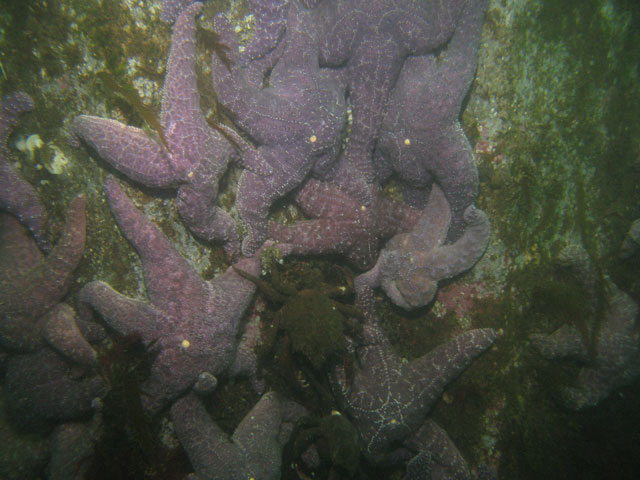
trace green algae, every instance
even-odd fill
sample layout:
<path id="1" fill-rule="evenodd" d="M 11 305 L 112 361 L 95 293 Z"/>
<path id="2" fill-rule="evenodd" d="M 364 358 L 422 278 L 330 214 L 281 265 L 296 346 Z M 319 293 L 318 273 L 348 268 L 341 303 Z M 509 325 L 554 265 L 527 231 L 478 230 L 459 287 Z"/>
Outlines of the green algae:
<path id="1" fill-rule="evenodd" d="M 336 302 L 324 292 L 335 289 L 327 282 L 327 277 L 322 270 L 326 266 L 316 263 L 308 264 L 297 261 L 287 261 L 283 267 L 275 266 L 271 269 L 272 287 L 276 291 L 268 296 L 277 295 L 277 302 L 285 302 L 265 322 L 268 340 L 264 343 L 272 348 L 277 339 L 273 336 L 280 333 L 286 336 L 292 352 L 302 355 L 315 371 L 322 371 L 329 361 L 339 359 L 347 352 L 344 337 L 346 319 L 336 306 Z"/>
<path id="2" fill-rule="evenodd" d="M 574 215 L 576 203 L 581 201 L 591 226 L 587 236 L 598 239 L 599 249 L 608 252 L 618 247 L 617 243 L 631 219 L 638 215 L 639 191 L 629 174 L 612 175 L 613 171 L 620 173 L 632 171 L 638 155 L 638 124 L 631 119 L 640 112 L 640 93 L 636 87 L 638 72 L 634 68 L 640 58 L 638 43 L 639 10 L 623 2 L 531 2 L 519 2 L 520 9 L 493 3 L 488 16 L 489 37 L 501 41 L 500 45 L 489 43 L 488 59 L 500 60 L 502 69 L 499 75 L 483 78 L 485 67 L 489 75 L 489 65 L 480 67 L 477 87 L 493 97 L 496 114 L 504 123 L 496 135 L 495 142 L 504 158 L 500 164 L 495 163 L 485 166 L 486 170 L 506 170 L 504 186 L 496 191 L 483 191 L 483 202 L 498 213 L 495 224 L 501 238 L 514 253 L 523 253 L 534 243 L 545 249 L 559 237 L 571 235 L 580 228 Z M 584 194 L 580 201 L 576 179 L 584 184 Z M 480 162 L 495 160 L 481 156 Z"/>
<path id="3" fill-rule="evenodd" d="M 304 355 L 316 370 L 322 369 L 328 361 L 338 355 L 346 354 L 346 347 L 343 328 L 344 318 L 340 312 L 336 309 L 333 301 L 325 296 L 313 291 L 303 291 L 288 302 L 279 312 L 278 326 L 289 335 L 293 351 Z"/>

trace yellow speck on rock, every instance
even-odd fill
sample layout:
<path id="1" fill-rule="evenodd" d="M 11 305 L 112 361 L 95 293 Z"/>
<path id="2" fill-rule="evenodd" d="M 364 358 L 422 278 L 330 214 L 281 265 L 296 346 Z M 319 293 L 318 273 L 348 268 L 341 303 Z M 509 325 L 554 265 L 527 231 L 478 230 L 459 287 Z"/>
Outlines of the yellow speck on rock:
<path id="1" fill-rule="evenodd" d="M 181 345 L 182 347 L 186 349 L 190 347 L 190 341 L 187 339 L 183 339 Z"/>
<path id="2" fill-rule="evenodd" d="M 406 138 L 405 140 L 404 138 L 404 145 L 409 146 L 410 146 L 411 142 L 410 139 Z"/>
<path id="3" fill-rule="evenodd" d="M 311 135 L 313 136 L 310 136 L 309 140 L 311 143 L 315 143 L 317 140 L 317 139 L 316 135 Z"/>

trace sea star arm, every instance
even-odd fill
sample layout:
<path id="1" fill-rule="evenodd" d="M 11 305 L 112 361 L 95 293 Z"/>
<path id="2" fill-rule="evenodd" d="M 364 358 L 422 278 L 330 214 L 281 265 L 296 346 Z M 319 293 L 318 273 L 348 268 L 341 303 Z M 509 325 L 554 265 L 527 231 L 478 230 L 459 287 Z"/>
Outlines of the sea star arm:
<path id="1" fill-rule="evenodd" d="M 282 447 L 279 437 L 282 418 L 280 401 L 274 392 L 269 392 L 263 395 L 247 416 L 245 416 L 232 435 L 232 440 L 245 451 L 247 465 L 256 478 L 275 479 L 280 477 L 281 465 L 281 455 Z"/>
<path id="2" fill-rule="evenodd" d="M 79 293 L 77 306 L 80 317 L 86 320 L 91 317 L 91 310 L 95 310 L 105 322 L 122 335 L 139 334 L 145 343 L 149 344 L 159 336 L 156 325 L 158 313 L 148 302 L 132 299 L 118 292 L 105 282 L 99 281 L 92 281 L 83 286 Z"/>
<path id="3" fill-rule="evenodd" d="M 362 209 L 362 204 L 342 190 L 329 182 L 322 182 L 312 178 L 305 182 L 303 186 L 296 193 L 294 198 L 296 202 L 303 210 L 305 214 L 314 218 L 341 219 L 355 220 L 358 216 L 358 212 Z"/>
<path id="4" fill-rule="evenodd" d="M 20 115 L 24 112 L 31 111 L 34 106 L 32 98 L 27 94 L 23 92 L 14 92 L 3 97 L 0 106 L 0 153 L 4 159 L 6 155 L 6 143 L 11 132 L 17 124 Z"/>
<path id="5" fill-rule="evenodd" d="M 242 63 L 244 65 L 258 61 L 263 59 L 276 48 L 283 38 L 286 27 L 287 10 L 288 6 L 287 2 L 283 0 L 248 0 L 249 8 L 256 18 L 256 23 L 251 41 L 247 45 L 243 55 Z"/>
<path id="6" fill-rule="evenodd" d="M 490 223 L 486 213 L 471 204 L 464 213 L 465 229 L 463 235 L 452 244 L 445 245 L 435 249 L 429 257 L 427 269 L 431 278 L 438 281 L 451 278 L 469 269 L 480 259 L 488 245 L 490 234 Z"/>
<path id="7" fill-rule="evenodd" d="M 275 222 L 269 222 L 269 237 L 280 242 L 289 244 L 294 248 L 293 253 L 302 254 L 346 253 L 353 245 L 354 239 L 350 238 L 353 228 L 353 221 L 343 220 L 316 219 L 297 222 L 290 225 L 285 225 Z"/>
<path id="8" fill-rule="evenodd" d="M 161 121 L 171 154 L 173 163 L 190 172 L 203 162 L 207 162 L 209 155 L 214 157 L 221 170 L 225 168 L 231 153 L 230 146 L 224 137 L 210 127 L 200 109 L 200 97 L 198 93 L 197 79 L 195 67 L 196 61 L 196 33 L 195 16 L 201 12 L 204 5 L 200 2 L 194 2 L 181 13 L 174 27 L 163 92 Z"/>
<path id="9" fill-rule="evenodd" d="M 432 78 L 427 75 L 425 80 L 433 84 L 428 88 L 426 109 L 441 115 L 431 123 L 438 126 L 439 133 L 433 130 L 434 137 L 429 144 L 432 154 L 425 157 L 430 159 L 429 168 L 445 193 L 452 210 L 452 223 L 448 235 L 448 239 L 455 240 L 461 235 L 464 227 L 463 215 L 466 208 L 475 202 L 478 190 L 478 176 L 473 153 L 459 120 L 462 104 L 474 78 L 477 65 L 479 41 L 488 0 L 475 0 L 465 5 L 455 31 L 443 55 L 441 61 L 433 65 L 436 71 Z M 441 92 L 436 96 L 435 91 Z"/>
<path id="10" fill-rule="evenodd" d="M 50 247 L 48 243 L 43 237 L 43 231 L 47 218 L 47 214 L 41 202 L 32 186 L 25 181 L 15 170 L 11 165 L 2 159 L 0 159 L 0 207 L 15 216 L 29 228 L 43 250 L 47 251 Z"/>
<path id="11" fill-rule="evenodd" d="M 240 472 L 244 472 L 244 459 L 239 449 L 219 427 L 212 420 L 202 404 L 194 394 L 189 394 L 183 398 L 176 401 L 171 408 L 171 416 L 177 436 L 188 454 L 193 468 L 198 473 L 200 478 L 209 478 L 213 477 L 235 479 Z"/>
<path id="12" fill-rule="evenodd" d="M 489 328 L 484 328 L 467 331 L 455 337 L 447 343 L 440 345 L 430 352 L 409 363 L 409 378 L 414 377 L 416 384 L 425 387 L 425 403 L 433 403 L 442 393 L 446 385 L 456 378 L 471 365 L 472 360 L 491 347 L 499 335 L 496 330 Z M 426 370 L 432 373 L 428 378 L 423 377 Z"/>
<path id="13" fill-rule="evenodd" d="M 166 149 L 157 141 L 151 138 L 144 130 L 123 124 L 115 120 L 85 115 L 80 115 L 74 119 L 73 129 L 75 134 L 104 160 L 116 169 L 135 181 L 153 187 L 168 187 L 178 184 L 183 178 L 183 172 L 176 169 Z"/>
<path id="14" fill-rule="evenodd" d="M 405 444 L 414 450 L 421 453 L 426 452 L 429 458 L 429 474 L 421 478 L 435 479 L 466 480 L 471 479 L 471 474 L 466 462 L 453 442 L 444 430 L 431 419 L 427 418 L 422 426 Z M 406 476 L 404 480 L 410 480 Z"/>
<path id="15" fill-rule="evenodd" d="M 453 241 L 459 238 L 465 228 L 464 211 L 475 202 L 478 194 L 478 174 L 474 156 L 469 142 L 458 121 L 451 125 L 441 126 L 427 144 L 431 151 L 429 155 L 421 155 L 425 160 L 430 159 L 426 166 L 440 187 L 444 192 L 452 212 L 452 220 L 447 237 Z"/>
<path id="16" fill-rule="evenodd" d="M 77 323 L 77 318 L 75 313 L 71 307 L 64 303 L 59 303 L 47 313 L 40 323 L 43 338 L 57 351 L 75 362 L 79 364 L 90 366 L 95 364 L 97 359 L 96 353 L 82 333 Z"/>
<path id="17" fill-rule="evenodd" d="M 239 242 L 236 230 L 236 224 L 229 214 L 222 208 L 215 205 L 217 193 L 217 179 L 211 179 L 209 175 L 202 174 L 199 180 L 200 185 L 184 184 L 179 187 L 176 199 L 176 205 L 181 217 L 195 236 L 206 241 L 214 240 L 222 242 L 228 255 L 232 255 L 239 250 Z M 204 184 L 208 178 L 208 184 Z"/>
<path id="18" fill-rule="evenodd" d="M 259 153 L 257 148 L 250 144 L 248 141 L 232 128 L 223 124 L 219 124 L 217 127 L 237 148 L 240 152 L 239 156 L 236 160 L 240 166 L 262 176 L 270 175 L 273 171 L 269 164 L 265 162 Z"/>
<path id="19" fill-rule="evenodd" d="M 46 347 L 35 352 L 15 355 L 7 362 L 4 388 L 7 395 L 7 404 L 13 408 L 23 424 L 45 420 L 56 422 L 70 420 L 90 413 L 93 409 L 92 400 L 105 394 L 107 389 L 101 377 L 94 375 L 79 378 L 73 371 L 72 366 L 57 353 Z"/>
<path id="20" fill-rule="evenodd" d="M 161 4 L 162 6 L 161 14 L 160 16 L 163 21 L 169 23 L 173 23 L 184 9 L 188 5 L 194 1 L 192 0 L 162 0 Z"/>
<path id="21" fill-rule="evenodd" d="M 381 285 L 382 278 L 381 273 L 381 266 L 384 261 L 381 254 L 374 266 L 368 271 L 356 277 L 355 282 L 355 289 L 358 296 L 358 299 L 373 298 L 373 290 Z M 359 303 L 369 304 L 372 300 L 360 301 L 359 299 Z"/>
<path id="22" fill-rule="evenodd" d="M 250 113 L 256 111 L 259 100 L 262 96 L 262 79 L 253 81 L 246 68 L 240 65 L 240 57 L 235 35 L 227 18 L 220 14 L 215 19 L 216 31 L 220 37 L 222 42 L 229 47 L 229 55 L 234 65 L 226 65 L 216 52 L 212 55 L 213 84 L 215 92 L 221 104 L 233 114 L 235 122 L 244 130 L 253 136 L 258 132 Z"/>
<path id="23" fill-rule="evenodd" d="M 573 385 L 562 389 L 562 397 L 564 404 L 573 409 L 578 410 L 587 406 L 593 406 L 609 395 L 612 390 L 628 384 L 640 375 L 640 335 L 637 329 L 638 305 L 631 297 L 617 288 L 612 282 L 608 286 L 609 295 L 607 308 L 604 319 L 593 348 L 588 348 L 585 336 L 573 325 L 564 325 L 550 335 L 535 334 L 530 337 L 533 344 L 545 358 L 554 359 L 573 358 L 585 363 Z M 590 262 L 587 257 L 588 265 L 574 265 L 573 268 L 580 267 L 579 271 L 592 273 Z M 592 278 L 580 278 L 589 286 Z"/>
<path id="24" fill-rule="evenodd" d="M 350 100 L 352 107 L 353 122 L 348 144 L 338 160 L 332 180 L 365 204 L 369 204 L 371 200 L 371 186 L 375 177 L 372 160 L 371 161 L 377 133 L 381 125 L 387 98 L 402 64 L 400 60 L 400 48 L 394 42 L 364 37 L 361 45 L 353 54 L 352 63 L 349 67 L 350 75 Z M 377 80 L 372 85 L 372 79 Z"/>
<path id="25" fill-rule="evenodd" d="M 215 478 L 236 479 L 253 478 L 267 480 L 274 480 L 280 477 L 281 447 L 278 437 L 281 422 L 280 403 L 272 392 L 264 395 L 240 424 L 231 439 L 213 422 L 201 403 L 194 394 L 190 394 L 174 403 L 171 409 L 171 415 L 177 435 L 188 454 L 194 468 L 199 475 L 205 478 Z"/>
<path id="26" fill-rule="evenodd" d="M 243 242 L 242 249 L 244 254 L 251 254 L 267 239 L 267 223 L 266 219 L 270 208 L 273 202 L 300 184 L 311 169 L 311 164 L 305 162 L 297 169 L 293 170 L 283 163 L 283 158 L 291 158 L 290 155 L 300 155 L 294 149 L 283 146 L 264 146 L 259 149 L 265 161 L 271 165 L 273 170 L 272 174 L 268 176 L 261 176 L 246 170 L 242 174 L 238 185 L 237 206 L 239 212 L 249 231 L 248 235 Z"/>
<path id="27" fill-rule="evenodd" d="M 441 188 L 435 183 L 431 189 L 428 201 L 419 220 L 416 223 L 413 229 L 408 234 L 410 237 L 410 242 L 406 245 L 418 251 L 427 252 L 443 243 L 449 228 L 451 220 L 451 210 L 448 202 Z"/>
<path id="28" fill-rule="evenodd" d="M 206 284 L 184 258 L 176 250 L 163 233 L 134 206 L 113 177 L 108 177 L 105 181 L 105 189 L 110 207 L 124 235 L 132 244 L 140 256 L 143 266 L 145 281 L 149 298 L 154 307 L 170 315 L 182 316 L 192 314 L 200 315 L 209 290 Z"/>
<path id="29" fill-rule="evenodd" d="M 8 281 L 6 279 L 0 280 L 0 296 L 2 300 L 0 308 L 3 312 L 19 313 L 33 318 L 37 318 L 60 301 L 67 291 L 71 281 L 71 274 L 81 259 L 85 242 L 85 227 L 86 223 L 85 214 L 86 197 L 80 196 L 73 200 L 67 213 L 67 219 L 60 238 L 49 254 L 40 262 L 32 268 Z"/>
<path id="30" fill-rule="evenodd" d="M 471 0 L 464 3 L 460 17 L 438 68 L 444 78 L 449 78 L 449 92 L 456 92 L 450 99 L 456 99 L 456 104 L 461 105 L 463 98 L 470 86 L 474 76 L 477 65 L 479 41 L 489 0 Z M 461 110 L 458 105 L 457 111 Z"/>
<path id="31" fill-rule="evenodd" d="M 9 163 L 7 156 L 7 141 L 9 135 L 16 125 L 20 114 L 33 109 L 33 100 L 26 93 L 17 92 L 5 96 L 0 105 L 0 207 L 14 215 L 29 228 L 43 250 L 48 251 L 50 245 L 43 237 L 43 230 L 47 220 L 47 213 L 34 188 L 21 177 Z"/>
<path id="32" fill-rule="evenodd" d="M 534 334 L 529 337 L 533 345 L 540 353 L 544 357 L 551 360 L 554 359 L 571 358 L 585 361 L 589 358 L 589 353 L 584 343 L 583 337 L 576 327 L 571 325 L 564 325 L 550 335 L 538 334 Z"/>

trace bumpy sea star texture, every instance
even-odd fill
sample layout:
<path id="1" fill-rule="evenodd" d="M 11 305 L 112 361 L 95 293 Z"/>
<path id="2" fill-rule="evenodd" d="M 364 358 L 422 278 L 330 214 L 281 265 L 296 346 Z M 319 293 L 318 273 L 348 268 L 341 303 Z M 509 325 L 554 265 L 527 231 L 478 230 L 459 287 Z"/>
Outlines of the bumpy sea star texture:
<path id="1" fill-rule="evenodd" d="M 286 26 L 286 22 L 289 3 L 285 0 L 247 0 L 247 6 L 254 16 L 256 22 L 253 31 L 253 37 L 246 46 L 241 59 L 242 65 L 246 66 L 253 62 L 262 61 L 269 55 L 273 53 L 284 37 Z"/>
<path id="2" fill-rule="evenodd" d="M 50 440 L 52 444 L 51 460 L 47 469 L 47 479 L 52 480 L 63 480 L 87 478 L 87 471 L 90 465 L 90 460 L 94 453 L 96 437 L 99 436 L 101 421 L 94 416 L 94 421 L 87 423 L 65 423 L 58 426 L 52 433 Z"/>
<path id="3" fill-rule="evenodd" d="M 7 142 L 8 137 L 17 124 L 19 116 L 22 112 L 33 110 L 33 101 L 30 96 L 22 92 L 5 95 L 0 106 L 0 209 L 7 211 L 19 218 L 30 230 L 42 248 L 47 249 L 48 245 L 43 236 L 43 229 L 47 220 L 47 212 L 39 199 L 35 189 L 20 176 L 9 162 Z"/>
<path id="4" fill-rule="evenodd" d="M 431 419 L 427 419 L 419 430 L 405 444 L 418 453 L 408 462 L 404 480 L 463 480 L 472 478 L 470 472 L 464 459 L 453 442 L 444 430 Z"/>
<path id="5" fill-rule="evenodd" d="M 213 55 L 214 84 L 219 100 L 231 113 L 236 124 L 251 136 L 257 144 L 257 149 L 245 144 L 243 157 L 256 158 L 272 168 L 268 176 L 245 170 L 239 182 L 237 208 L 250 233 L 244 240 L 242 248 L 244 254 L 253 253 L 267 237 L 267 215 L 273 202 L 300 184 L 313 169 L 323 169 L 334 160 L 339 150 L 342 130 L 346 117 L 346 108 L 343 91 L 335 80 L 319 68 L 316 32 L 310 18 L 310 12 L 302 9 L 295 0 L 289 4 L 284 52 L 270 74 L 270 87 L 264 88 L 250 79 L 245 69 L 233 67 L 229 70 L 217 56 Z M 230 26 L 219 15 L 218 28 L 223 42 L 237 49 Z"/>
<path id="6" fill-rule="evenodd" d="M 463 216 L 465 227 L 463 235 L 452 244 L 445 244 L 451 220 L 451 211 L 442 190 L 434 183 L 426 208 L 422 216 L 410 232 L 399 234 L 392 238 L 383 249 L 374 268 L 356 279 L 356 285 L 381 286 L 395 304 L 408 310 L 424 306 L 433 300 L 437 292 L 438 282 L 455 276 L 471 268 L 485 252 L 490 236 L 490 223 L 486 214 L 473 205 L 467 207 Z"/>
<path id="7" fill-rule="evenodd" d="M 35 352 L 15 355 L 10 358 L 6 367 L 5 387 L 9 406 L 12 412 L 20 418 L 24 426 L 36 426 L 43 422 L 55 422 L 66 421 L 78 418 L 93 411 L 93 400 L 104 395 L 107 390 L 105 383 L 92 369 L 80 368 L 46 346 Z"/>
<path id="8" fill-rule="evenodd" d="M 466 208 L 475 202 L 478 188 L 478 175 L 471 148 L 459 122 L 463 101 L 473 80 L 477 63 L 477 53 L 484 15 L 489 0 L 480 0 L 467 3 L 451 40 L 437 58 L 434 54 L 407 58 L 391 95 L 376 148 L 376 172 L 384 178 L 392 171 L 396 172 L 411 194 L 408 199 L 421 208 L 426 200 L 425 189 L 433 181 L 437 182 L 443 191 L 452 209 L 452 222 L 448 239 L 458 239 L 464 227 L 463 215 Z"/>
<path id="9" fill-rule="evenodd" d="M 545 358 L 552 360 L 559 359 L 574 359 L 584 364 L 574 385 L 562 388 L 562 401 L 568 407 L 576 410 L 596 405 L 614 390 L 622 386 L 628 385 L 640 376 L 640 331 L 637 324 L 639 308 L 635 301 L 611 282 L 606 280 L 607 306 L 598 331 L 596 335 L 594 348 L 589 348 L 584 334 L 574 325 L 564 325 L 550 335 L 535 334 L 531 336 L 533 344 Z M 587 253 L 581 246 L 570 245 L 561 253 L 560 261 L 574 273 L 590 294 L 592 303 L 597 298 L 596 287 L 597 279 Z"/>
<path id="10" fill-rule="evenodd" d="M 189 4 L 193 3 L 193 0 L 162 0 L 161 19 L 168 23 L 173 23 L 179 16 L 182 12 Z"/>
<path id="11" fill-rule="evenodd" d="M 368 185 L 374 181 L 374 174 L 371 158 L 390 92 L 394 85 L 406 56 L 432 52 L 446 43 L 455 29 L 464 0 L 438 1 L 412 0 L 339 0 L 321 2 L 317 8 L 317 19 L 322 33 L 320 51 L 322 65 L 334 67 L 345 66 L 345 79 L 353 112 L 353 123 L 347 146 L 341 157 L 333 180 L 356 195 L 362 201 L 370 201 Z"/>
<path id="12" fill-rule="evenodd" d="M 120 294 L 104 282 L 94 281 L 84 286 L 79 295 L 79 310 L 82 316 L 90 316 L 89 306 L 97 311 L 108 324 L 123 335 L 138 333 L 147 346 L 152 344 L 157 353 L 152 366 L 150 377 L 142 386 L 143 405 L 154 413 L 193 385 L 201 374 L 208 373 L 215 376 L 234 370 L 235 365 L 254 365 L 244 357 L 251 353 L 238 347 L 238 338 L 243 314 L 253 297 L 256 285 L 241 277 L 231 268 L 209 282 L 203 280 L 193 268 L 176 250 L 163 233 L 136 208 L 113 178 L 109 177 L 104 184 L 109 205 L 123 233 L 139 254 L 142 262 L 148 301 L 136 300 Z M 260 265 L 258 256 L 239 260 L 235 266 L 255 276 L 259 275 Z"/>
<path id="13" fill-rule="evenodd" d="M 48 340 L 62 350 L 75 349 L 79 358 L 94 357 L 88 352 L 86 343 L 75 325 L 74 314 L 65 307 L 56 306 L 68 291 L 72 278 L 72 274 L 82 257 L 85 241 L 85 196 L 75 198 L 68 211 L 67 220 L 57 243 L 45 257 L 24 227 L 13 216 L 2 215 L 2 236 L 0 240 L 0 256 L 3 260 L 0 271 L 0 344 L 11 349 L 32 350 L 41 347 L 44 340 Z"/>
<path id="14" fill-rule="evenodd" d="M 352 376 L 341 366 L 336 368 L 331 378 L 332 387 L 339 405 L 350 418 L 364 441 L 367 453 L 373 462 L 382 461 L 392 446 L 409 439 L 425 422 L 428 412 L 442 393 L 446 385 L 457 377 L 470 365 L 472 360 L 492 345 L 498 336 L 496 331 L 489 328 L 467 331 L 419 358 L 409 362 L 404 361 L 394 351 L 388 339 L 379 325 L 374 309 L 373 291 L 367 286 L 359 290 L 359 304 L 365 314 L 365 323 L 361 345 L 356 350 L 358 361 Z M 457 456 L 451 457 L 440 451 L 431 453 L 442 458 L 453 458 L 457 462 L 463 457 Z M 456 464 L 447 466 L 449 471 L 467 470 Z M 440 442 L 432 441 L 432 448 L 436 449 Z"/>
<path id="15" fill-rule="evenodd" d="M 213 422 L 202 404 L 194 394 L 190 394 L 174 403 L 171 409 L 171 415 L 177 435 L 186 451 L 196 472 L 195 478 L 200 479 L 218 478 L 228 480 L 275 480 L 280 479 L 282 446 L 286 440 L 281 433 L 283 418 L 280 401 L 274 393 L 270 392 L 264 395 L 241 422 L 230 437 Z"/>
<path id="16" fill-rule="evenodd" d="M 195 2 L 183 11 L 174 27 L 163 95 L 161 119 L 166 144 L 149 136 L 144 130 L 123 124 L 114 120 L 84 115 L 77 117 L 74 122 L 74 132 L 102 158 L 115 168 L 136 182 L 150 187 L 177 188 L 177 205 L 179 213 L 192 232 L 201 239 L 223 241 L 226 245 L 227 251 L 232 252 L 239 246 L 234 221 L 223 209 L 215 206 L 219 181 L 233 156 L 233 148 L 221 133 L 211 128 L 200 110 L 195 68 L 195 17 L 202 9 L 201 2 Z"/>
<path id="17" fill-rule="evenodd" d="M 13 413 L 20 416 L 24 426 L 38 426 L 41 422 L 62 421 L 75 418 L 92 411 L 91 401 L 105 392 L 104 382 L 95 375 L 96 354 L 86 338 L 71 307 L 59 302 L 69 288 L 72 274 L 82 256 L 85 239 L 85 196 L 75 198 L 68 211 L 68 217 L 59 240 L 46 256 L 42 253 L 29 233 L 13 216 L 3 214 L 0 241 L 0 256 L 2 263 L 0 286 L 0 344 L 8 349 L 22 352 L 11 357 L 6 364 L 5 390 Z"/>
<path id="18" fill-rule="evenodd" d="M 372 267 L 378 256 L 380 243 L 398 233 L 410 230 L 418 220 L 420 212 L 402 203 L 386 197 L 377 189 L 372 195 L 372 201 L 368 207 L 330 183 L 309 179 L 295 195 L 294 199 L 306 215 L 314 219 L 287 225 L 271 222 L 269 226 L 269 237 L 289 245 L 293 253 L 304 254 L 318 254 L 337 253 L 345 255 L 358 270 L 365 270 Z"/>

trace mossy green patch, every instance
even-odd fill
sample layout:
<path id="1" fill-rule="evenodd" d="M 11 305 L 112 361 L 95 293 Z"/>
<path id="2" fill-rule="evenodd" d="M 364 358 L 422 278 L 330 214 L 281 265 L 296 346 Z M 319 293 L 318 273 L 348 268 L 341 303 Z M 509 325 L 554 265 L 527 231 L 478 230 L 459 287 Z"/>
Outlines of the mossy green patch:
<path id="1" fill-rule="evenodd" d="M 628 2 L 607 0 L 583 2 L 540 2 L 533 0 L 519 6 L 495 1 L 488 15 L 489 37 L 499 42 L 489 44 L 488 58 L 499 61 L 503 67 L 499 72 L 481 66 L 478 80 L 494 101 L 493 112 L 497 111 L 502 124 L 493 140 L 505 155 L 501 164 L 485 165 L 484 170 L 508 171 L 498 189 L 483 191 L 483 206 L 494 212 L 495 226 L 501 238 L 514 256 L 528 250 L 533 243 L 545 250 L 559 238 L 572 235 L 579 231 L 590 254 L 602 258 L 611 257 L 631 220 L 640 216 L 640 188 L 637 183 L 640 125 L 634 120 L 640 113 L 640 91 L 637 87 L 639 73 L 635 67 L 640 61 L 640 9 Z M 582 209 L 583 215 L 576 216 L 576 209 Z"/>
<path id="2" fill-rule="evenodd" d="M 327 297 L 314 291 L 308 290 L 302 292 L 285 304 L 278 314 L 278 326 L 284 330 L 290 337 L 293 350 L 305 356 L 316 370 L 320 370 L 330 358 L 345 353 L 345 344 L 343 328 L 344 317 L 336 308 L 333 301 Z"/>

